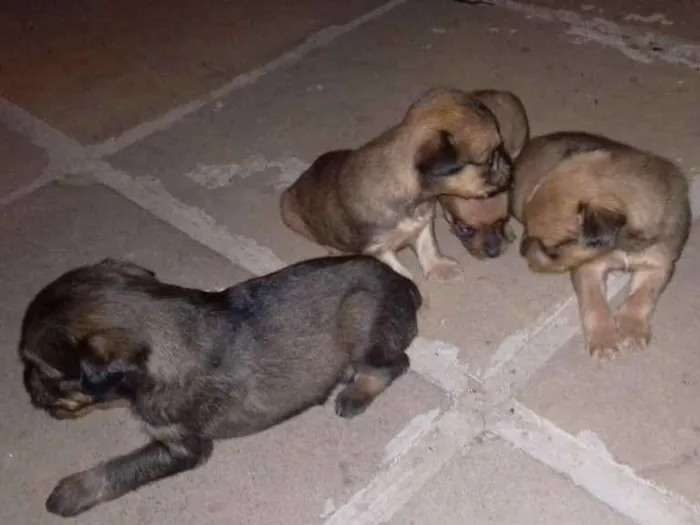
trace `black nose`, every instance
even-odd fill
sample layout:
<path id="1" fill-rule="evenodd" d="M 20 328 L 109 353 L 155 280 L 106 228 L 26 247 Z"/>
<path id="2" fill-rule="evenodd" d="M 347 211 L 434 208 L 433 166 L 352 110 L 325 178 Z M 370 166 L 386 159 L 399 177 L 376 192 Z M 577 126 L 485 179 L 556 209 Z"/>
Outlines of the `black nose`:
<path id="1" fill-rule="evenodd" d="M 489 235 L 485 241 L 484 250 L 487 256 L 491 258 L 499 257 L 500 253 L 501 239 L 496 235 Z"/>

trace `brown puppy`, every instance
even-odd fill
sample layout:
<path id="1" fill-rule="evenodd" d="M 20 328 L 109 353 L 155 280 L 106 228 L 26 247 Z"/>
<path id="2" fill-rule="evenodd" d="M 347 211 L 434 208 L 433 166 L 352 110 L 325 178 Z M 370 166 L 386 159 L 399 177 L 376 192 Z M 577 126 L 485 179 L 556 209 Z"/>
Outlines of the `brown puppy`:
<path id="1" fill-rule="evenodd" d="M 440 196 L 439 201 L 445 218 L 450 225 L 453 232 L 472 255 L 479 259 L 494 258 L 502 254 L 517 237 L 509 223 L 509 209 L 508 194 L 505 192 L 486 199 L 467 199 L 450 196 Z M 529 124 L 525 108 L 520 99 L 511 92 L 491 90 L 472 91 L 473 96 L 482 102 L 496 116 L 505 149 L 511 162 L 515 160 L 529 138 Z"/>
<path id="2" fill-rule="evenodd" d="M 688 237 L 691 220 L 687 179 L 677 166 L 662 158 L 603 137 L 580 132 L 560 132 L 531 139 L 516 163 L 511 200 L 514 215 L 526 226 L 520 251 L 533 271 L 556 272 L 569 271 L 578 300 L 583 328 L 591 355 L 597 358 L 613 356 L 620 348 L 628 346 L 644 347 L 651 339 L 651 319 L 658 299 L 671 277 Z M 632 272 L 631 291 L 614 316 L 610 312 L 605 293 L 606 275 L 613 270 Z"/>
<path id="3" fill-rule="evenodd" d="M 416 314 L 422 300 L 416 285 L 372 257 L 352 256 L 308 260 L 218 292 L 190 289 L 161 282 L 148 270 L 132 263 L 109 259 L 68 272 L 44 288 L 29 305 L 23 321 L 19 353 L 24 365 L 24 382 L 33 404 L 57 418 L 74 418 L 121 401 L 142 421 L 151 441 L 142 448 L 61 480 L 45 503 L 49 512 L 71 517 L 151 482 L 194 468 L 208 460 L 215 440 L 247 435 L 269 428 L 315 405 L 324 403 L 339 382 L 346 384 L 335 399 L 337 415 L 350 418 L 363 412 L 383 390 L 408 369 L 410 363 L 405 351 L 417 333 Z"/>
<path id="4" fill-rule="evenodd" d="M 412 105 L 400 123 L 356 150 L 333 151 L 320 156 L 281 197 L 281 213 L 284 223 L 291 229 L 332 250 L 349 253 L 362 253 L 375 256 L 409 279 L 413 275 L 397 260 L 396 251 L 410 245 L 415 251 L 424 274 L 431 280 L 452 280 L 460 278 L 462 274 L 455 261 L 440 254 L 433 233 L 436 199 L 440 194 L 471 198 L 488 197 L 506 186 L 510 179 L 510 166 L 496 118 L 483 102 L 469 93 L 453 89 L 435 89 L 428 92 Z"/>

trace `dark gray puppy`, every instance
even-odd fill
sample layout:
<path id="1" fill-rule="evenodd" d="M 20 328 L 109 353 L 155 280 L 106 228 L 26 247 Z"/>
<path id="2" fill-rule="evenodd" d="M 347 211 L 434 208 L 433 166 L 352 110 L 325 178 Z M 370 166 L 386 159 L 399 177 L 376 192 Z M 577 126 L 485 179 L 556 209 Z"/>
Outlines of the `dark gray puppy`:
<path id="1" fill-rule="evenodd" d="M 151 482 L 204 464 L 212 452 L 213 440 L 248 435 L 273 426 L 313 406 L 324 403 L 339 383 L 347 384 L 335 399 L 336 413 L 345 418 L 362 413 L 378 395 L 410 367 L 405 351 L 417 334 L 417 313 L 422 298 L 414 283 L 368 255 L 311 259 L 215 293 L 161 283 L 153 272 L 132 263 L 110 259 L 66 273 L 42 290 L 29 306 L 24 318 L 19 352 L 24 366 L 24 382 L 33 404 L 57 418 L 79 417 L 95 409 L 125 402 L 142 422 L 152 440 L 140 449 L 59 481 L 46 503 L 49 512 L 71 517 Z"/>

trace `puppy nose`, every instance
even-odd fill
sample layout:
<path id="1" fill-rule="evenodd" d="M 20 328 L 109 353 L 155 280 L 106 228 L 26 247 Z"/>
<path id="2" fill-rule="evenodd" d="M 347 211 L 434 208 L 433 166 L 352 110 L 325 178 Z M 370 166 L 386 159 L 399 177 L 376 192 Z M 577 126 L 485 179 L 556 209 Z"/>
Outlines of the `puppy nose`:
<path id="1" fill-rule="evenodd" d="M 491 258 L 497 258 L 500 254 L 500 240 L 494 236 L 489 236 L 486 240 L 484 250 L 487 256 Z"/>

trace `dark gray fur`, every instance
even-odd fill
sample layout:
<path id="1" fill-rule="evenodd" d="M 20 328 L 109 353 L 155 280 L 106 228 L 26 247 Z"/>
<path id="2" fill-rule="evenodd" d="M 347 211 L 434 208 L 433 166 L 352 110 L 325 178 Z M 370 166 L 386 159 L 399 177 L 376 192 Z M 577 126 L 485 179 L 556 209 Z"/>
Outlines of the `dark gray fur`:
<path id="1" fill-rule="evenodd" d="M 48 511 L 65 516 L 75 515 L 143 485 L 199 465 L 208 459 L 215 439 L 238 437 L 261 431 L 325 401 L 339 383 L 348 383 L 336 398 L 336 413 L 347 418 L 363 412 L 375 397 L 410 366 L 405 350 L 417 334 L 416 313 L 422 301 L 416 285 L 370 256 L 351 256 L 309 260 L 263 277 L 252 279 L 220 292 L 207 292 L 159 282 L 152 272 L 133 264 L 110 259 L 66 273 L 40 292 L 28 308 L 23 324 L 20 354 L 25 366 L 25 384 L 34 405 L 57 417 L 71 417 L 57 407 L 57 400 L 87 393 L 96 404 L 121 399 L 127 401 L 136 417 L 142 420 L 153 440 L 144 448 L 61 480 L 47 501 Z"/>

